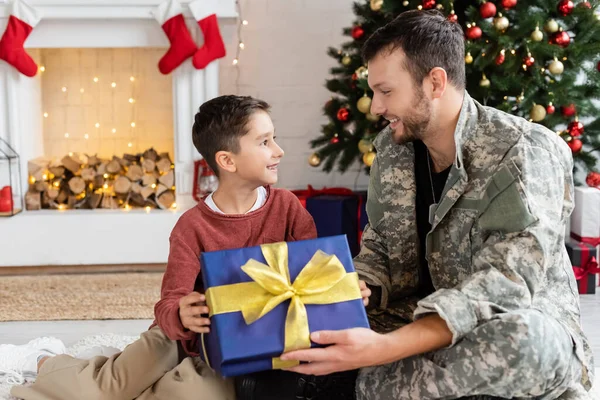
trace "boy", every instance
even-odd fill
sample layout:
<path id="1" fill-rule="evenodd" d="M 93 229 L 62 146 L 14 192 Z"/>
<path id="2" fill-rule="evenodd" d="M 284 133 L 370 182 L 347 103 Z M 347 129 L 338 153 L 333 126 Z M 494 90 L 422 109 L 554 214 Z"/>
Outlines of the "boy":
<path id="1" fill-rule="evenodd" d="M 269 104 L 250 97 L 221 96 L 203 104 L 195 117 L 193 128 L 193 143 L 219 178 L 219 188 L 181 217 L 171 233 L 169 258 L 163 281 L 160 300 L 155 307 L 155 321 L 149 330 L 122 352 L 109 357 L 99 356 L 85 361 L 63 355 L 49 357 L 65 351 L 61 341 L 52 340 L 0 350 L 0 359 L 14 359 L 9 366 L 0 365 L 0 370 L 19 369 L 26 374 L 34 375 L 40 371 L 36 381 L 31 387 L 15 386 L 11 392 L 12 396 L 31 400 L 68 399 L 188 399 L 231 400 L 235 398 L 232 381 L 217 376 L 203 363 L 188 356 L 198 356 L 198 334 L 209 332 L 210 320 L 202 316 L 208 314 L 202 287 L 199 258 L 201 252 L 254 246 L 266 243 L 316 238 L 316 229 L 312 218 L 289 191 L 271 188 L 277 181 L 277 169 L 284 152 L 275 142 L 273 125 L 268 113 Z M 366 305 L 369 292 L 361 281 Z"/>

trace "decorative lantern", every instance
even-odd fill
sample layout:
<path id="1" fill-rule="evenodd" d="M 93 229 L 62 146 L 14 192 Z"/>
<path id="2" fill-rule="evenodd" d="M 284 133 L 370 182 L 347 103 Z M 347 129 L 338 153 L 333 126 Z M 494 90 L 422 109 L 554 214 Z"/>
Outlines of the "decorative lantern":
<path id="1" fill-rule="evenodd" d="M 10 217 L 20 213 L 23 209 L 23 202 L 21 176 L 20 163 L 20 158 L 16 151 L 4 140 L 0 137 L 0 217 Z"/>
<path id="2" fill-rule="evenodd" d="M 205 159 L 194 161 L 194 174 L 193 197 L 196 201 L 200 201 L 205 196 L 215 191 L 218 186 L 218 178 L 209 166 Z"/>

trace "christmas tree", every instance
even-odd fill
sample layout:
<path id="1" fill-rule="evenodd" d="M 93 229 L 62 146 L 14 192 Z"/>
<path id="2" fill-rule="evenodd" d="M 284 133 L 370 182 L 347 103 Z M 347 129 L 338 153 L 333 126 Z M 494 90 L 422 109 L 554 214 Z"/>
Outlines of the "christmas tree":
<path id="1" fill-rule="evenodd" d="M 330 48 L 327 53 L 340 63 L 330 70 L 333 77 L 325 83 L 333 95 L 323 108 L 330 121 L 322 127 L 322 134 L 310 143 L 315 151 L 308 161 L 313 167 L 321 166 L 326 172 L 336 168 L 344 172 L 358 160 L 368 168 L 375 157 L 372 141 L 388 122 L 369 113 L 372 94 L 367 83 L 368 71 L 361 58 L 360 49 L 369 35 L 404 11 L 415 9 L 439 9 L 451 21 L 461 24 L 465 33 L 465 58 L 467 78 L 467 91 L 481 103 L 542 124 L 561 135 L 573 152 L 576 169 L 592 170 L 596 164 L 600 143 L 600 26 L 597 1 L 545 0 L 450 1 L 438 0 L 362 0 L 353 4 L 356 21 L 343 33 L 352 38 L 338 49 Z"/>

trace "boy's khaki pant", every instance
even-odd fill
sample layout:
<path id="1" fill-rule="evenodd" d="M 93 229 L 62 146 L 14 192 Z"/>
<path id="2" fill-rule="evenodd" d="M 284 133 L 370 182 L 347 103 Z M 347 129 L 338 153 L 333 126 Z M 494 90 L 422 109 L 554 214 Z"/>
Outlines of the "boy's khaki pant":
<path id="1" fill-rule="evenodd" d="M 10 391 L 13 396 L 27 400 L 134 400 L 236 400 L 232 380 L 220 377 L 203 363 L 195 366 L 192 358 L 188 357 L 179 363 L 177 342 L 169 340 L 159 328 L 155 327 L 141 335 L 140 339 L 126 347 L 123 351 L 108 358 L 101 356 L 88 360 L 81 360 L 65 355 L 50 358 L 43 364 L 36 381 L 30 387 L 16 386 Z"/>

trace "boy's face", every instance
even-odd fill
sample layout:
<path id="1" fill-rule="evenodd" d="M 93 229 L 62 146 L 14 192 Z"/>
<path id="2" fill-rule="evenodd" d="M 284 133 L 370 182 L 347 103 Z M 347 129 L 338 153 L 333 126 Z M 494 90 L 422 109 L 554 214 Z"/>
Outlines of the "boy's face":
<path id="1" fill-rule="evenodd" d="M 267 112 L 259 111 L 253 114 L 250 118 L 247 125 L 248 133 L 240 138 L 240 151 L 236 154 L 231 154 L 236 166 L 236 172 L 239 177 L 258 186 L 268 185 L 272 185 L 276 183 L 278 178 L 278 165 L 285 152 L 275 143 L 274 128 L 271 118 Z"/>

